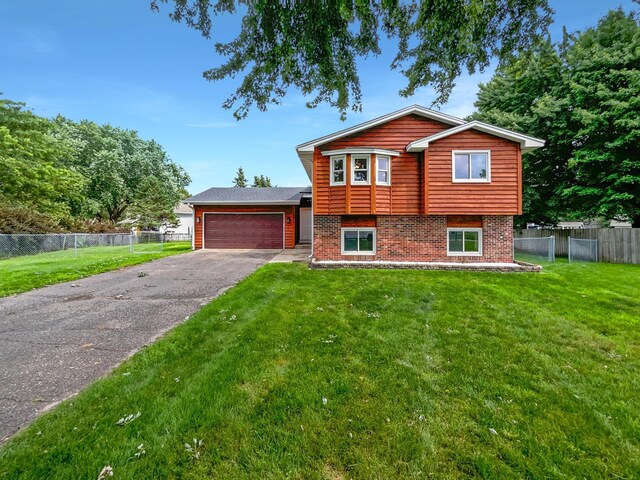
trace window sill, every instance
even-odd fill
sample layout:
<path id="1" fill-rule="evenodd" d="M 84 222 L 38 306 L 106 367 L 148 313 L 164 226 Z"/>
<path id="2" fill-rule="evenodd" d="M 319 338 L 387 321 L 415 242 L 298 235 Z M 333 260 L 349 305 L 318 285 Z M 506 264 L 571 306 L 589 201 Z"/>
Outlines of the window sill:
<path id="1" fill-rule="evenodd" d="M 481 252 L 447 252 L 447 256 L 458 256 L 479 257 L 483 256 Z"/>
<path id="2" fill-rule="evenodd" d="M 367 252 L 344 252 L 344 251 L 340 253 L 343 256 L 372 256 L 376 255 L 375 251 Z"/>
<path id="3" fill-rule="evenodd" d="M 489 180 L 469 179 L 452 179 L 452 183 L 477 183 L 488 184 L 492 182 Z"/>

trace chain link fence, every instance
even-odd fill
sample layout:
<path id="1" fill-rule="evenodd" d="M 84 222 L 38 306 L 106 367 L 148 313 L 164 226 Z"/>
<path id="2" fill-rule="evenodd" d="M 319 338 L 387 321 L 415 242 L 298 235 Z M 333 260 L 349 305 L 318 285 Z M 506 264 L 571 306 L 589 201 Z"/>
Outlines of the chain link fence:
<path id="1" fill-rule="evenodd" d="M 99 252 L 103 253 L 107 251 L 115 253 L 162 253 L 166 239 L 164 234 L 157 232 L 139 232 L 137 233 L 116 233 L 98 234 L 76 233 L 54 234 L 0 234 L 0 259 L 39 254 L 57 252 L 62 256 L 67 256 L 77 257 L 81 255 L 88 255 Z M 183 240 L 182 238 L 171 238 L 170 241 Z"/>
<path id="2" fill-rule="evenodd" d="M 569 262 L 577 261 L 598 262 L 598 239 L 587 239 L 568 237 L 568 256 Z"/>
<path id="3" fill-rule="evenodd" d="M 529 238 L 514 238 L 513 244 L 514 252 L 514 258 L 518 260 L 527 261 L 540 261 L 555 262 L 555 239 L 554 235 L 549 237 Z"/>

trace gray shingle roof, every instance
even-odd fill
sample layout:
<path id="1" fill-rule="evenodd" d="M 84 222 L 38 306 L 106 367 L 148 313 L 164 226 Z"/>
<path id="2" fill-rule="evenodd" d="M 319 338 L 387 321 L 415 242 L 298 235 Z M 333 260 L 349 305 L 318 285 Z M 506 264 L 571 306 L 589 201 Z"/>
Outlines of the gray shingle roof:
<path id="1" fill-rule="evenodd" d="M 311 194 L 311 187 L 275 187 L 253 188 L 229 187 L 214 187 L 193 196 L 183 200 L 184 203 L 197 204 L 213 204 L 217 203 L 234 204 L 240 204 L 245 203 L 258 204 L 262 203 L 269 204 L 298 204 L 302 197 Z"/>

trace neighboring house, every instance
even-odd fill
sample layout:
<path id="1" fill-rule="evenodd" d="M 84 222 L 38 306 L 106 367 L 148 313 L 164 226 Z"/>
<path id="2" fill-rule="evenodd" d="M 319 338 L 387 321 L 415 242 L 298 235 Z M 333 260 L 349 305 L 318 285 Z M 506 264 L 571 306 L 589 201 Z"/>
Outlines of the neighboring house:
<path id="1" fill-rule="evenodd" d="M 179 203 L 173 212 L 175 214 L 178 221 L 176 226 L 171 226 L 166 228 L 166 233 L 187 234 L 192 234 L 194 225 L 194 215 L 193 209 L 184 203 Z"/>
<path id="2" fill-rule="evenodd" d="M 475 121 L 469 122 L 418 106 L 412 106 L 355 126 L 299 145 L 296 150 L 313 184 L 313 255 L 316 261 L 449 262 L 513 263 L 513 216 L 522 213 L 522 154 L 545 145 L 543 140 Z"/>
<path id="3" fill-rule="evenodd" d="M 194 249 L 207 248 L 237 248 L 241 249 L 252 248 L 271 249 L 294 248 L 297 243 L 310 243 L 312 231 L 311 214 L 311 188 L 297 187 L 245 188 L 236 187 L 225 188 L 210 188 L 183 201 L 194 207 L 195 224 L 193 240 Z"/>

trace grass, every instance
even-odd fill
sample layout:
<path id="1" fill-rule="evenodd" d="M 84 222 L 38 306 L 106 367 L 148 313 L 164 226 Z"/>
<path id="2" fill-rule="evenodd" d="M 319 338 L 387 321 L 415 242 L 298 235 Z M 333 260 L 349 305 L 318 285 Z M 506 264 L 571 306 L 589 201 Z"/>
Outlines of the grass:
<path id="1" fill-rule="evenodd" d="M 191 250 L 191 242 L 171 242 L 164 245 L 162 251 L 145 245 L 136 246 L 137 250 L 144 249 L 139 252 L 129 253 L 129 246 L 119 247 L 89 247 L 78 250 L 78 257 L 74 256 L 73 250 L 45 253 L 0 260 L 0 297 L 22 292 L 48 285 L 73 280 L 123 267 L 144 263 L 155 259 L 177 254 Z"/>
<path id="2" fill-rule="evenodd" d="M 265 266 L 151 346 L 132 357 L 110 375 L 42 417 L 5 444 L 0 451 L 0 479 L 95 478 L 104 466 L 111 466 L 117 479 L 160 478 L 298 478 L 302 479 L 397 478 L 635 478 L 640 470 L 640 267 L 604 264 L 570 264 L 560 261 L 538 274 L 351 270 L 311 271 L 298 264 Z M 122 417 L 141 414 L 124 426 L 115 425 Z"/>

